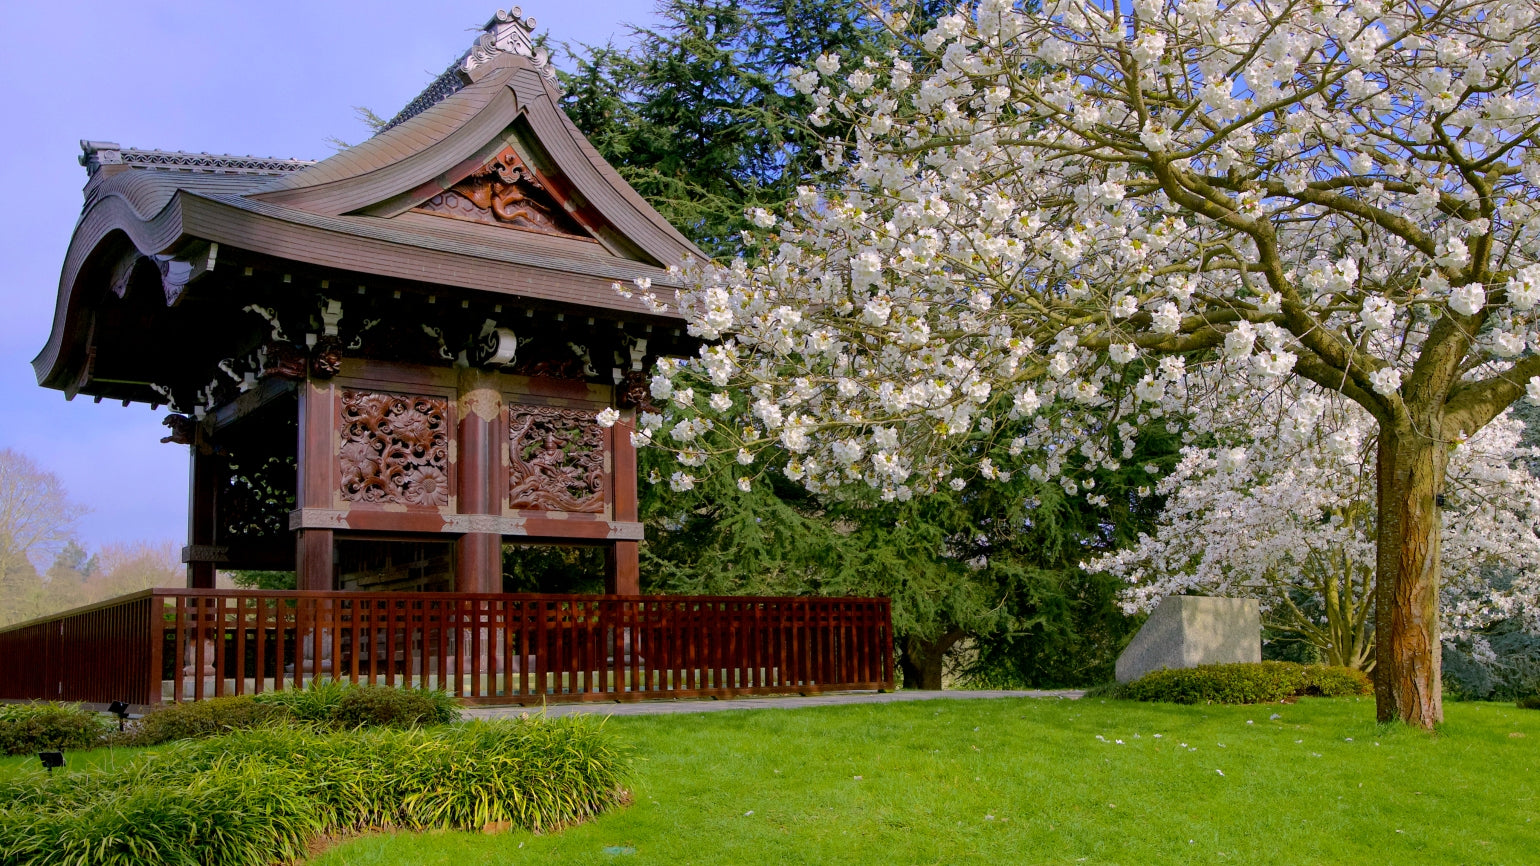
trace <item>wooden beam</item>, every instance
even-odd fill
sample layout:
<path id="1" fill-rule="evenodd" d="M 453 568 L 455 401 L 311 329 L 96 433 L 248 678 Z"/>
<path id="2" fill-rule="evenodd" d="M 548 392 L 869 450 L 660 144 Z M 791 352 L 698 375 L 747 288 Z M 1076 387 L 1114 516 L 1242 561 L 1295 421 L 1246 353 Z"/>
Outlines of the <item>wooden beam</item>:
<path id="1" fill-rule="evenodd" d="M 331 506 L 337 460 L 333 443 L 336 415 L 333 387 L 327 381 L 312 379 L 300 386 L 298 418 L 296 509 Z M 330 590 L 335 588 L 335 537 L 331 529 L 301 529 L 296 532 L 296 586 L 300 589 Z"/>
<path id="2" fill-rule="evenodd" d="M 616 522 L 638 523 L 637 463 L 636 450 L 631 441 L 631 434 L 634 430 L 634 410 L 628 410 L 609 432 L 612 461 L 611 467 L 613 518 Z M 615 541 L 606 556 L 606 593 L 614 595 L 639 595 L 639 542 L 632 540 Z"/>
<path id="3" fill-rule="evenodd" d="M 190 474 L 188 547 L 193 548 L 207 548 L 216 545 L 217 517 L 217 486 L 219 482 L 222 459 L 215 455 L 201 453 L 197 443 L 189 446 L 190 456 Z M 215 588 L 216 562 L 192 560 L 187 562 L 187 588 Z"/>

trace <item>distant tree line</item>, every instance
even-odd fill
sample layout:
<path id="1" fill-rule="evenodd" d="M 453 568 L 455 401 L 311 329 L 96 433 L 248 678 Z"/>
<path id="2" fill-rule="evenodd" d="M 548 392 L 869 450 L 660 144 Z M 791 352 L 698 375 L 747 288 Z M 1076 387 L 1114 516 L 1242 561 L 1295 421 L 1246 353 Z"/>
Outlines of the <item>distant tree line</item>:
<path id="1" fill-rule="evenodd" d="M 88 509 L 70 499 L 56 475 L 39 467 L 32 459 L 10 448 L 0 450 L 0 627 L 153 587 L 183 585 L 185 578 L 176 547 L 170 543 L 105 544 L 96 554 L 88 553 L 78 536 L 78 522 Z"/>

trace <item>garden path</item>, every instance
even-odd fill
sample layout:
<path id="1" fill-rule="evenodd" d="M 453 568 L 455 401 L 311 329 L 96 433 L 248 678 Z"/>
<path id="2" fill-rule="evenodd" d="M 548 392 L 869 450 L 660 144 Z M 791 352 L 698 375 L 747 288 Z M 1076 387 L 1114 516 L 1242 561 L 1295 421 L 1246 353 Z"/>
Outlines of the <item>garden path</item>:
<path id="1" fill-rule="evenodd" d="M 669 700 L 607 703 L 591 702 L 552 704 L 545 709 L 546 715 L 553 717 L 581 713 L 612 715 L 650 715 L 756 709 L 784 709 L 851 704 L 868 704 L 949 699 L 1039 698 L 1079 699 L 1085 693 L 1081 690 L 956 690 L 934 691 L 905 690 L 893 692 L 845 692 L 806 696 L 774 696 L 713 700 Z M 488 719 L 512 717 L 538 709 L 527 706 L 472 707 L 464 710 L 464 717 Z"/>

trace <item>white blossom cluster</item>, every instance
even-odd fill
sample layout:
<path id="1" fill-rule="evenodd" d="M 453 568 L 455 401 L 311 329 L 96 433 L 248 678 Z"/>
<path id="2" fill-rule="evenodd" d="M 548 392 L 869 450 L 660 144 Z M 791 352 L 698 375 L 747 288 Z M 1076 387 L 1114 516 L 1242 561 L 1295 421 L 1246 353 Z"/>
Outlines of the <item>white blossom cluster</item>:
<path id="1" fill-rule="evenodd" d="M 1269 621 L 1325 650 L 1331 662 L 1359 666 L 1372 657 L 1372 590 L 1375 579 L 1375 423 L 1363 410 L 1337 395 L 1295 382 L 1251 403 L 1209 399 L 1199 412 L 1224 445 L 1184 448 L 1177 469 L 1159 482 L 1155 492 L 1168 497 L 1154 535 L 1141 535 L 1135 546 L 1086 562 L 1087 570 L 1109 572 L 1129 582 L 1120 600 L 1126 613 L 1152 610 L 1165 596 L 1188 594 L 1258 598 Z M 1509 411 L 1471 438 L 1452 447 L 1447 475 L 1441 555 L 1444 637 L 1453 641 L 1499 619 L 1516 619 L 1527 629 L 1540 632 L 1540 484 L 1521 461 L 1537 454 L 1519 444 L 1523 425 Z"/>
<path id="2" fill-rule="evenodd" d="M 1114 467 L 1132 452 L 1131 430 L 1185 410 L 1189 375 L 1208 365 L 1265 385 L 1296 375 L 1348 396 L 1382 423 L 1408 416 L 1405 403 L 1424 345 L 1452 351 L 1470 397 L 1449 423 L 1476 431 L 1519 391 L 1540 402 L 1540 234 L 1537 63 L 1540 59 L 1540 3 L 1530 0 L 1461 0 L 1436 7 L 1398 0 L 1296 4 L 1259 0 L 1046 0 L 1038 10 L 1002 0 L 979 0 L 918 33 L 902 2 L 876 10 L 887 26 L 911 39 L 913 52 L 854 65 L 833 54 L 809 59 L 794 85 L 814 99 L 813 124 L 848 120 L 853 137 L 828 143 L 824 161 L 842 180 L 836 187 L 803 189 L 786 213 L 753 212 L 766 255 L 762 265 L 697 263 L 676 301 L 693 334 L 708 341 L 698 358 L 659 368 L 652 391 L 661 411 L 642 417 L 637 441 L 674 449 L 682 465 L 671 481 L 688 487 L 714 458 L 735 459 L 745 486 L 774 453 L 778 470 L 816 490 L 867 484 L 894 498 L 1024 472 L 1082 491 L 1072 469 Z"/>

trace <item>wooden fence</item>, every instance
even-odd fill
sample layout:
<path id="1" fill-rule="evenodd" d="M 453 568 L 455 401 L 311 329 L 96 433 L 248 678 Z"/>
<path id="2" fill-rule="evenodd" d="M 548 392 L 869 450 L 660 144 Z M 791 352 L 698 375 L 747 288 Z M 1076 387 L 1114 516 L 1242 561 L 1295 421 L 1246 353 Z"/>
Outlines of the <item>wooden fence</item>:
<path id="1" fill-rule="evenodd" d="M 0 631 L 0 698 L 148 704 L 296 688 L 324 679 L 445 690 L 469 703 L 535 704 L 564 701 L 603 701 L 894 688 L 890 601 L 876 598 L 741 597 L 329 592 L 155 589 Z"/>

